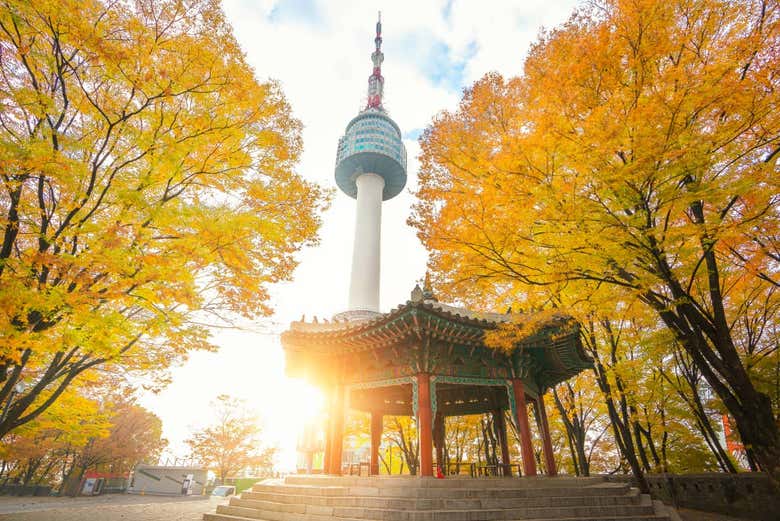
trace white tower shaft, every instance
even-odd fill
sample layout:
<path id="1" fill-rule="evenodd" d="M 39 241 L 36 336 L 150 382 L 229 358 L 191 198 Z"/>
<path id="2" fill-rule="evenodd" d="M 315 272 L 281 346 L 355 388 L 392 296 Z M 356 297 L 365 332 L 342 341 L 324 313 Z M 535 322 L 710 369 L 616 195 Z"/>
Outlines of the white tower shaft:
<path id="1" fill-rule="evenodd" d="M 349 311 L 356 311 L 361 310 L 379 312 L 380 252 L 381 226 L 381 208 L 385 183 L 382 176 L 372 173 L 363 173 L 356 179 L 357 191 L 357 208 L 349 299 Z"/>

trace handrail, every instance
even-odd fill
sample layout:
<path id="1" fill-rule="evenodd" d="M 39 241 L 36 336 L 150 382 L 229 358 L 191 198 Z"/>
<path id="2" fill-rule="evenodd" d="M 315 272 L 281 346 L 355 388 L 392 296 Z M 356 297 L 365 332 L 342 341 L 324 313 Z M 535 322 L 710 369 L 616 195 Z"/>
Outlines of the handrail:
<path id="1" fill-rule="evenodd" d="M 351 476 L 353 475 L 362 476 L 370 476 L 370 462 L 359 462 L 357 463 L 353 463 L 347 464 L 346 473 Z M 365 473 L 363 472 L 365 468 Z"/>
<path id="2" fill-rule="evenodd" d="M 473 462 L 451 462 L 441 469 L 445 476 L 466 475 L 473 477 L 498 477 L 521 476 L 522 472 L 519 464 L 506 464 L 500 463 L 496 465 L 480 464 Z M 434 472 L 438 467 L 434 465 Z"/>

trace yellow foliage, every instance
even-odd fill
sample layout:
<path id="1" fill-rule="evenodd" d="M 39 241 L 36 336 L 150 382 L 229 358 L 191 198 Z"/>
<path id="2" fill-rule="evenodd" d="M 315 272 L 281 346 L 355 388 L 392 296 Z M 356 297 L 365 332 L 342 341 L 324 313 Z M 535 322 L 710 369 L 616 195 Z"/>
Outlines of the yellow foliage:
<path id="1" fill-rule="evenodd" d="M 54 377 L 43 385 L 59 384 L 94 365 L 117 362 L 130 369 L 159 370 L 184 357 L 188 350 L 209 348 L 203 323 L 235 313 L 251 318 L 270 314 L 268 285 L 290 278 L 301 246 L 314 243 L 328 194 L 293 171 L 301 151 L 301 129 L 277 82 L 258 82 L 234 38 L 217 1 L 205 0 L 138 2 L 105 2 L 98 0 L 7 1 L 0 10 L 0 45 L 3 49 L 0 80 L 0 208 L 0 337 L 0 383 L 8 377 L 36 382 L 51 367 Z M 17 425 L 36 397 L 16 401 L 8 417 Z M 16 366 L 25 374 L 11 375 Z"/>
<path id="2" fill-rule="evenodd" d="M 490 73 L 466 91 L 457 111 L 440 113 L 421 137 L 420 200 L 410 221 L 431 253 L 429 266 L 441 292 L 481 307 L 503 309 L 508 305 L 549 308 L 574 316 L 582 325 L 601 320 L 662 322 L 676 341 L 694 358 L 705 379 L 731 412 L 767 470 L 780 469 L 780 435 L 768 392 L 774 393 L 775 408 L 780 397 L 768 384 L 767 360 L 776 359 L 777 342 L 773 332 L 780 301 L 780 209 L 778 165 L 780 149 L 780 4 L 768 1 L 684 0 L 600 0 L 580 9 L 563 26 L 543 34 L 526 59 L 523 77 L 506 79 Z M 642 371 L 642 362 L 623 354 L 610 368 L 610 378 L 632 383 Z"/>

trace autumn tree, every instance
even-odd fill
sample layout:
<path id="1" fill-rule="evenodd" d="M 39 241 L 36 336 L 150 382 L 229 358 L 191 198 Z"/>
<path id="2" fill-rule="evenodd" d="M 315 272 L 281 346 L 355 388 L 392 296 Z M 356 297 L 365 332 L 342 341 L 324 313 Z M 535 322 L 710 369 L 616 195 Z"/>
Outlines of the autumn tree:
<path id="1" fill-rule="evenodd" d="M 221 395 L 211 404 L 216 417 L 213 423 L 194 433 L 187 442 L 194 457 L 210 468 L 214 469 L 221 482 L 242 470 L 259 467 L 271 468 L 275 448 L 264 446 L 261 436 L 262 431 L 258 419 L 246 411 L 242 401 L 226 395 Z"/>
<path id="2" fill-rule="evenodd" d="M 81 380 L 64 391 L 59 399 L 34 419 L 8 434 L 0 452 L 1 467 L 0 478 L 16 481 L 23 485 L 34 484 L 48 484 L 59 488 L 60 493 L 77 494 L 84 474 L 88 469 L 126 475 L 139 461 L 156 461 L 167 441 L 161 438 L 162 422 L 157 416 L 134 403 L 129 390 L 118 392 L 99 381 L 87 382 Z"/>
<path id="3" fill-rule="evenodd" d="M 38 484 L 60 485 L 73 471 L 76 454 L 92 440 L 104 438 L 110 434 L 110 413 L 105 410 L 98 401 L 85 397 L 87 389 L 82 385 L 74 385 L 69 387 L 54 404 L 33 420 L 16 429 L 6 437 L 0 447 L 0 483 L 14 481 L 23 485 Z"/>
<path id="4" fill-rule="evenodd" d="M 236 316 L 254 317 L 269 314 L 267 285 L 290 278 L 300 246 L 314 242 L 325 194 L 293 172 L 301 150 L 300 126 L 276 82 L 256 80 L 216 0 L 49 0 L 38 2 L 7 0 L 0 6 L 0 348 L 0 409 L 7 410 L 0 425 L 0 437 L 37 417 L 55 402 L 78 376 L 97 366 L 126 374 L 141 370 L 151 379 L 195 349 L 209 349 L 207 325 Z M 19 381 L 27 383 L 26 391 L 15 395 L 14 388 Z"/>
<path id="5" fill-rule="evenodd" d="M 158 460 L 161 452 L 168 443 L 162 436 L 162 422 L 160 418 L 145 408 L 138 405 L 131 399 L 125 399 L 112 406 L 111 428 L 108 436 L 98 440 L 89 447 L 89 452 L 93 454 L 93 459 L 97 460 L 96 467 L 112 473 L 128 473 L 140 462 L 153 462 Z"/>
<path id="6" fill-rule="evenodd" d="M 768 0 L 735 1 L 704 0 L 659 2 L 648 0 L 600 0 L 580 10 L 564 26 L 543 34 L 526 59 L 523 77 L 506 80 L 492 73 L 467 90 L 457 112 L 439 114 L 422 138 L 420 201 L 411 220 L 432 255 L 430 263 L 440 284 L 468 301 L 498 306 L 521 300 L 540 289 L 548 296 L 567 293 L 572 303 L 589 299 L 594 287 L 615 294 L 613 301 L 639 305 L 663 323 L 734 419 L 742 441 L 760 468 L 780 478 L 780 432 L 770 393 L 768 370 L 777 362 L 776 317 L 765 312 L 777 308 L 780 273 L 780 204 L 777 165 L 780 149 L 780 76 L 780 5 Z"/>
<path id="7" fill-rule="evenodd" d="M 416 475 L 419 468 L 419 444 L 417 438 L 417 433 L 416 424 L 411 417 L 403 416 L 387 416 L 383 436 L 385 442 L 396 447 L 400 453 L 411 475 Z"/>
<path id="8" fill-rule="evenodd" d="M 468 415 L 444 418 L 444 443 L 443 452 L 445 463 L 445 472 L 460 474 L 464 469 L 469 470 L 468 465 L 480 459 L 482 453 L 480 449 L 483 445 L 482 434 L 482 415 Z"/>
<path id="9" fill-rule="evenodd" d="M 156 462 L 162 450 L 167 444 L 167 440 L 162 438 L 162 422 L 159 417 L 125 397 L 119 396 L 116 403 L 106 402 L 103 407 L 108 411 L 110 426 L 107 436 L 91 437 L 80 447 L 76 447 L 72 454 L 72 464 L 64 485 L 73 494 L 77 494 L 79 485 L 86 471 L 93 470 L 109 472 L 115 474 L 128 474 L 139 462 Z"/>
<path id="10" fill-rule="evenodd" d="M 611 423 L 604 411 L 604 401 L 597 387 L 593 386 L 591 375 L 586 373 L 564 382 L 552 390 L 552 401 L 556 407 L 550 409 L 550 418 L 551 432 L 559 424 L 565 435 L 566 444 L 570 452 L 571 472 L 579 476 L 589 476 L 594 458 L 605 452 L 603 440 L 608 435 Z M 611 471 L 615 468 L 603 468 L 603 461 L 599 471 Z"/>
<path id="11" fill-rule="evenodd" d="M 688 354 L 680 347 L 673 343 L 673 356 L 662 359 L 656 358 L 655 365 L 660 375 L 668 382 L 668 387 L 685 405 L 688 413 L 692 416 L 693 424 L 710 450 L 721 471 L 726 472 L 737 473 L 737 467 L 721 441 L 721 432 L 716 426 L 724 409 L 717 404 L 713 407 L 712 400 L 706 398 L 706 390 L 701 373 Z"/>
<path id="12" fill-rule="evenodd" d="M 618 293 L 595 284 L 578 282 L 574 291 L 571 282 L 565 292 L 549 293 L 550 286 L 543 286 L 523 295 L 527 300 L 533 296 L 537 301 L 553 303 L 550 310 L 524 313 L 518 323 L 510 324 L 489 334 L 486 340 L 499 349 L 511 349 L 515 338 L 544 323 L 564 308 L 578 325 L 583 349 L 592 361 L 592 369 L 552 389 L 550 399 L 558 413 L 564 437 L 572 455 L 571 465 L 574 472 L 588 472 L 594 454 L 600 463 L 597 473 L 630 469 L 642 489 L 650 489 L 644 475 L 649 472 L 700 471 L 713 469 L 715 465 L 700 435 L 694 412 L 672 389 L 667 376 L 680 374 L 681 369 L 669 354 L 676 342 L 658 318 L 638 303 L 619 299 Z M 615 462 L 615 452 L 599 442 L 604 436 L 618 452 L 619 461 Z M 695 454 L 695 458 L 688 458 L 679 452 Z M 585 443 L 591 445 L 586 454 Z"/>

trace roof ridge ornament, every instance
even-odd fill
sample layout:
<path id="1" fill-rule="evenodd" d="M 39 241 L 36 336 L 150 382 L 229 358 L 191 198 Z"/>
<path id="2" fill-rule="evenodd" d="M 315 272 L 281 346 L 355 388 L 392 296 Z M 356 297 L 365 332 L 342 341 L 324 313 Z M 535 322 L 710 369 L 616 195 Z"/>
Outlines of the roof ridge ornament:
<path id="1" fill-rule="evenodd" d="M 423 290 L 422 296 L 424 302 L 428 303 L 439 302 L 433 291 L 430 279 L 430 272 L 426 271 L 423 284 Z"/>
<path id="2" fill-rule="evenodd" d="M 415 286 L 411 292 L 410 298 L 411 302 L 416 303 L 424 302 L 423 301 L 423 290 L 421 289 L 419 284 L 415 284 Z"/>

